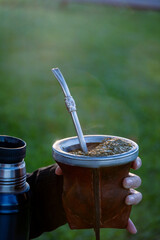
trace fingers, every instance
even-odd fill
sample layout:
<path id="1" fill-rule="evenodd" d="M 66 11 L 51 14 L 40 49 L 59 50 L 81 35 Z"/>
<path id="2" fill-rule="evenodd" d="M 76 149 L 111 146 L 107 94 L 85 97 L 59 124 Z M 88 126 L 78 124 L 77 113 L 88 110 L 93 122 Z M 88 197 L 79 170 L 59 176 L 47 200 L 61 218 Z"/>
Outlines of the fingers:
<path id="1" fill-rule="evenodd" d="M 132 193 L 125 198 L 125 203 L 128 205 L 135 205 L 139 203 L 142 199 L 142 194 L 139 192 L 133 189 L 130 190 L 130 192 Z"/>
<path id="2" fill-rule="evenodd" d="M 132 168 L 136 170 L 140 168 L 142 164 L 142 162 L 140 158 L 138 157 L 133 161 Z"/>
<path id="3" fill-rule="evenodd" d="M 129 173 L 129 176 L 124 179 L 123 182 L 123 187 L 127 189 L 130 189 L 130 193 L 132 193 L 126 197 L 125 202 L 128 205 L 135 205 L 139 203 L 142 199 L 142 194 L 139 192 L 133 189 L 134 188 L 138 188 L 141 184 L 141 178 L 135 174 Z M 129 218 L 127 228 L 128 232 L 132 234 L 136 234 L 137 232 L 137 230 L 133 222 Z M 142 163 L 141 159 L 138 156 L 134 162 L 133 161 L 132 168 L 135 170 L 139 169 L 141 167 Z"/>
<path id="4" fill-rule="evenodd" d="M 55 174 L 58 175 L 63 175 L 63 174 L 61 169 L 58 165 L 55 171 Z"/>
<path id="5" fill-rule="evenodd" d="M 137 232 L 137 230 L 134 224 L 130 218 L 128 221 L 128 223 L 127 228 L 125 229 L 127 229 L 129 233 L 134 234 L 138 233 Z"/>
<path id="6" fill-rule="evenodd" d="M 129 172 L 129 176 L 125 178 L 124 177 L 123 183 L 123 187 L 127 189 L 132 188 L 137 188 L 141 185 L 141 181 L 142 182 L 140 177 L 134 174 L 130 173 Z"/>

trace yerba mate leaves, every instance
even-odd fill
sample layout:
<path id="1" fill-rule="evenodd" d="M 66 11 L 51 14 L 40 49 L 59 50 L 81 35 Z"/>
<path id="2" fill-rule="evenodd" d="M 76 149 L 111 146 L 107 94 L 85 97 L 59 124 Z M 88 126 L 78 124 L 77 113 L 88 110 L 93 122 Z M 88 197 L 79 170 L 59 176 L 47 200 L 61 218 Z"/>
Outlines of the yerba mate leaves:
<path id="1" fill-rule="evenodd" d="M 104 140 L 95 147 L 89 150 L 87 154 L 78 149 L 70 152 L 72 154 L 78 155 L 93 156 L 107 156 L 112 155 L 119 154 L 130 151 L 131 150 L 133 146 L 128 142 L 125 141 L 118 138 L 105 138 Z"/>

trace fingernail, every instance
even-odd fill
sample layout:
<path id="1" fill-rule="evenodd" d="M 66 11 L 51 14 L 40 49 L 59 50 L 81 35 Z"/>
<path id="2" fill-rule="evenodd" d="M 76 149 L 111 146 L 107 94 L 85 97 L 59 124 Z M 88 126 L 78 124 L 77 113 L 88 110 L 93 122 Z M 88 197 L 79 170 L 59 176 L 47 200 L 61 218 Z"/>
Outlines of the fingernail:
<path id="1" fill-rule="evenodd" d="M 137 232 L 137 230 L 135 226 L 134 227 L 133 231 L 132 229 L 132 234 L 136 234 Z"/>
<path id="2" fill-rule="evenodd" d="M 135 199 L 134 198 L 132 195 L 129 195 L 126 200 L 126 204 L 128 205 L 132 205 L 133 204 Z"/>
<path id="3" fill-rule="evenodd" d="M 137 167 L 140 168 L 141 164 L 141 160 L 138 156 L 137 161 Z"/>

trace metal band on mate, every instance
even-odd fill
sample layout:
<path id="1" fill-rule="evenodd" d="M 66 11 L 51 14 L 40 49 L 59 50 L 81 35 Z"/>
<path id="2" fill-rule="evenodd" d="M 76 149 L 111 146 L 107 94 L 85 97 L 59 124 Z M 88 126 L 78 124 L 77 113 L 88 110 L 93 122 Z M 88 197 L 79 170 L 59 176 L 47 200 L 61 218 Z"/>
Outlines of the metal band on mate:
<path id="1" fill-rule="evenodd" d="M 68 96 L 66 97 L 65 98 L 65 103 L 68 110 L 70 112 L 76 111 L 76 105 L 74 100 L 72 96 Z"/>

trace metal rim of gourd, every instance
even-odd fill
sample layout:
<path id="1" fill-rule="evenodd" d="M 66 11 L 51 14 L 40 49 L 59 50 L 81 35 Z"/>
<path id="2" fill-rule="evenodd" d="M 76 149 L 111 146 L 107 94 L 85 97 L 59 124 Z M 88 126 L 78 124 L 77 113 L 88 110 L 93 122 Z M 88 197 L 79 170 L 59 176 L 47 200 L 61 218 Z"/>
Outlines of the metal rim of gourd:
<path id="1" fill-rule="evenodd" d="M 72 137 L 59 140 L 54 143 L 52 147 L 53 151 L 53 156 L 57 162 L 59 162 L 70 165 L 75 166 L 88 167 L 97 168 L 105 166 L 113 166 L 126 164 L 130 162 L 131 162 L 137 158 L 139 149 L 138 145 L 133 141 L 129 139 L 117 136 L 107 135 L 84 135 L 87 144 L 90 143 L 98 143 L 102 141 L 104 139 L 108 137 L 111 138 L 118 138 L 127 142 L 131 143 L 133 147 L 130 151 L 124 153 L 107 156 L 94 157 L 88 156 L 78 155 L 74 155 L 68 152 L 71 150 L 78 147 L 79 143 L 78 138 L 76 137 Z"/>

